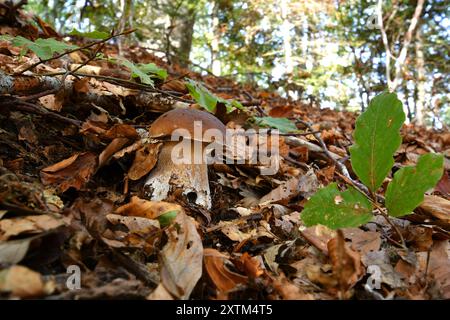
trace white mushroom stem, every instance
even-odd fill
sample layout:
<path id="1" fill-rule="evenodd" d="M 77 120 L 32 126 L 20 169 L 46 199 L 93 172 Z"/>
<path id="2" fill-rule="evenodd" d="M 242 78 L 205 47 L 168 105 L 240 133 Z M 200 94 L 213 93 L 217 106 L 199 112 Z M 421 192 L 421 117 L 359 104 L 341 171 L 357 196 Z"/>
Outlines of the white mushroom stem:
<path id="1" fill-rule="evenodd" d="M 178 164 L 173 162 L 172 151 L 179 142 L 166 142 L 161 149 L 156 167 L 150 173 L 144 186 L 145 195 L 152 200 L 157 201 L 166 199 L 171 192 L 177 189 L 183 190 L 182 194 L 186 196 L 188 200 L 206 208 L 211 208 L 211 202 L 207 166 L 206 162 L 202 160 L 198 165 L 192 160 L 188 164 L 182 163 Z M 196 150 L 192 146 L 191 155 L 199 159 L 203 159 L 203 147 Z"/>

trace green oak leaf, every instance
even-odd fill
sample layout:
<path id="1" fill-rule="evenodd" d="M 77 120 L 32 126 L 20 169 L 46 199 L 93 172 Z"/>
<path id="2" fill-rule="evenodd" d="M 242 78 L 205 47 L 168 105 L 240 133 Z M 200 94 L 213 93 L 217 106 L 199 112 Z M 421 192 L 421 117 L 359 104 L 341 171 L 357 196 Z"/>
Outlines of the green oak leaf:
<path id="1" fill-rule="evenodd" d="M 298 132 L 299 131 L 294 122 L 286 118 L 276 118 L 267 116 L 265 117 L 254 117 L 255 120 L 258 125 L 277 129 L 281 132 L 283 133 L 287 133 Z"/>
<path id="2" fill-rule="evenodd" d="M 365 196 L 355 189 L 351 187 L 343 192 L 339 191 L 336 183 L 331 183 L 326 187 L 319 190 L 314 194 L 306 204 L 301 214 L 301 218 L 306 226 L 313 226 L 319 224 L 324 225 L 332 229 L 351 227 L 357 227 L 370 221 L 372 217 L 372 206 L 370 202 Z"/>
<path id="3" fill-rule="evenodd" d="M 373 192 L 379 188 L 391 169 L 394 163 L 393 155 L 401 143 L 401 136 L 399 131 L 405 120 L 405 115 L 403 111 L 402 104 L 397 98 L 396 94 L 385 92 L 375 97 L 370 103 L 366 111 L 357 118 L 354 134 L 355 143 L 350 149 L 352 168 L 362 182 Z"/>
<path id="4" fill-rule="evenodd" d="M 411 213 L 424 199 L 424 193 L 435 186 L 443 174 L 443 169 L 444 159 L 443 155 L 433 153 L 429 153 L 420 157 L 416 166 L 410 166 L 404 167 L 396 172 L 393 179 L 389 184 L 387 188 L 386 195 L 385 204 L 391 216 L 398 217 Z"/>
<path id="5" fill-rule="evenodd" d="M 163 227 L 168 226 L 176 217 L 178 213 L 178 210 L 171 210 L 173 211 L 169 211 L 163 214 L 158 217 L 158 220 L 162 228 Z"/>
<path id="6" fill-rule="evenodd" d="M 100 31 L 81 32 L 74 28 L 69 34 L 70 35 L 80 36 L 83 37 L 87 38 L 94 39 L 102 40 L 107 38 L 111 35 L 109 33 Z"/>

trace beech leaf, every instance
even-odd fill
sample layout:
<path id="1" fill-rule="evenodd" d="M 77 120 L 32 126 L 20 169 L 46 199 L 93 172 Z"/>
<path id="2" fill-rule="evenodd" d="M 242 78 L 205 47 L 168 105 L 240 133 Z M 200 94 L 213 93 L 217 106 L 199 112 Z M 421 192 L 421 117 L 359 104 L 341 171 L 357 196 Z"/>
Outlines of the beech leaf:
<path id="1" fill-rule="evenodd" d="M 404 167 L 394 174 L 394 178 L 387 187 L 386 196 L 386 206 L 390 215 L 395 217 L 399 217 L 410 213 L 424 201 L 424 193 L 435 186 L 443 174 L 443 169 L 444 159 L 443 155 L 432 153 L 428 153 L 420 157 L 416 166 L 410 166 Z"/>
<path id="2" fill-rule="evenodd" d="M 266 127 L 271 127 L 277 129 L 282 133 L 299 132 L 298 128 L 297 127 L 294 122 L 286 118 L 276 118 L 268 116 L 264 117 L 254 117 L 255 120 L 258 125 Z"/>
<path id="3" fill-rule="evenodd" d="M 392 167 L 394 163 L 393 155 L 400 145 L 402 140 L 399 131 L 405 119 L 405 115 L 403 111 L 402 104 L 397 98 L 396 94 L 385 92 L 375 97 L 370 103 L 367 110 L 357 119 L 354 134 L 354 139 L 355 143 L 350 149 L 352 167 L 355 172 L 363 183 L 373 192 L 379 188 Z"/>
<path id="4" fill-rule="evenodd" d="M 212 93 L 204 86 L 202 84 L 191 79 L 187 79 L 187 81 L 185 84 L 188 89 L 190 94 L 198 104 L 206 110 L 214 114 L 216 110 L 217 103 L 222 103 L 226 106 L 227 114 L 235 109 L 244 109 L 243 105 L 239 102 L 235 100 L 229 100 L 219 97 Z"/>
<path id="5" fill-rule="evenodd" d="M 53 38 L 49 38 L 45 39 L 40 38 L 33 42 L 21 36 L 15 37 L 5 37 L 1 39 L 11 41 L 14 46 L 20 47 L 26 52 L 28 49 L 32 51 L 41 59 L 48 59 L 52 58 L 55 53 L 61 54 L 65 51 L 77 48 L 77 46 L 63 42 L 57 40 Z"/>
<path id="6" fill-rule="evenodd" d="M 370 221 L 372 217 L 372 206 L 368 199 L 358 191 L 350 186 L 345 192 L 340 192 L 336 183 L 331 183 L 326 187 L 319 190 L 314 194 L 306 204 L 301 214 L 301 218 L 304 222 L 306 226 L 313 226 L 319 224 L 324 225 L 332 229 L 351 227 L 357 227 Z"/>

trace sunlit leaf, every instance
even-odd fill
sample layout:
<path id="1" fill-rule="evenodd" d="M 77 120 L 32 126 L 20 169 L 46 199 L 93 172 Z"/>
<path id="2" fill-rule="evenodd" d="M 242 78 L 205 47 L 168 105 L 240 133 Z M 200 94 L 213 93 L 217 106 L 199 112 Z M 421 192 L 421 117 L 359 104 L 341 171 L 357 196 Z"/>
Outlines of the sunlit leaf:
<path id="1" fill-rule="evenodd" d="M 421 204 L 424 199 L 424 193 L 428 190 L 434 187 L 442 176 L 443 172 L 444 156 L 439 154 L 429 153 L 420 157 L 416 166 L 408 166 L 403 168 L 396 172 L 393 179 L 387 187 L 385 204 L 390 215 L 397 217 L 411 213 L 415 208 Z"/>
<path id="2" fill-rule="evenodd" d="M 295 123 L 290 120 L 286 118 L 277 118 L 266 116 L 268 117 L 254 117 L 255 120 L 257 124 L 261 126 L 274 128 L 279 130 L 280 132 L 285 133 L 290 133 L 298 131 L 298 129 L 295 124 Z"/>
<path id="3" fill-rule="evenodd" d="M 384 179 L 391 169 L 394 163 L 393 155 L 401 143 L 401 136 L 399 131 L 405 120 L 405 115 L 403 111 L 402 104 L 394 93 L 382 93 L 374 98 L 370 103 L 367 110 L 357 118 L 354 134 L 355 143 L 350 149 L 352 168 L 361 180 L 371 191 L 375 192 L 381 185 Z"/>
<path id="4" fill-rule="evenodd" d="M 198 104 L 208 111 L 213 113 L 215 112 L 218 100 L 217 97 L 201 84 L 193 80 L 189 79 L 186 83 L 186 87 L 188 88 L 190 94 L 195 100 Z"/>
<path id="5" fill-rule="evenodd" d="M 244 108 L 241 103 L 235 100 L 229 100 L 219 97 L 212 93 L 205 87 L 202 84 L 191 79 L 186 82 L 186 86 L 188 89 L 190 94 L 198 104 L 208 111 L 214 113 L 216 109 L 217 103 L 222 103 L 226 106 L 227 114 L 235 109 L 242 109 Z"/>
<path id="6" fill-rule="evenodd" d="M 134 78 L 139 78 L 142 83 L 145 84 L 153 86 L 155 84 L 154 83 L 150 76 L 141 70 L 138 66 L 131 62 L 127 60 L 122 60 L 121 63 L 131 71 L 131 77 Z"/>
<path id="7" fill-rule="evenodd" d="M 25 53 L 28 49 L 29 50 L 33 51 L 39 58 L 44 60 L 52 58 L 54 54 L 59 54 L 64 52 L 70 50 L 78 48 L 77 46 L 63 42 L 57 40 L 53 38 L 44 39 L 40 38 L 35 41 L 34 42 L 23 37 L 18 36 L 13 38 L 9 37 L 5 38 L 5 40 L 11 41 L 14 46 L 22 48 L 21 55 Z"/>
<path id="8" fill-rule="evenodd" d="M 301 218 L 306 226 L 313 226 L 319 224 L 324 225 L 332 229 L 351 227 L 357 227 L 370 221 L 372 217 L 372 206 L 370 202 L 367 198 L 354 188 L 350 187 L 345 192 L 340 192 L 336 183 L 331 183 L 326 187 L 321 189 L 314 194 L 306 204 L 301 214 Z"/>
<path id="9" fill-rule="evenodd" d="M 167 71 L 164 69 L 160 68 L 154 64 L 153 63 L 150 63 L 146 64 L 138 64 L 137 66 L 140 70 L 146 74 L 151 74 L 155 75 L 163 80 L 167 78 Z"/>

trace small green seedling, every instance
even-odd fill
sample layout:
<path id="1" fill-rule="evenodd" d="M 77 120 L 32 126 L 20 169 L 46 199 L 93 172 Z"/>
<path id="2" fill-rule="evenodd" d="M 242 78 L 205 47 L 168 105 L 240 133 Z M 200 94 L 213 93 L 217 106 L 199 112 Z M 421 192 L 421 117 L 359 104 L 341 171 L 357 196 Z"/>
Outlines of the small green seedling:
<path id="1" fill-rule="evenodd" d="M 321 224 L 333 229 L 349 227 L 357 227 L 366 223 L 372 219 L 373 202 L 378 205 L 376 193 L 391 170 L 394 163 L 394 154 L 402 142 L 400 129 L 405 120 L 402 104 L 394 93 L 382 93 L 371 101 L 367 110 L 357 118 L 354 134 L 354 145 L 350 148 L 351 162 L 353 170 L 370 192 L 369 197 L 351 186 L 346 191 L 340 192 L 335 183 L 331 184 L 315 193 L 306 204 L 301 214 L 301 218 L 307 226 Z M 443 155 L 432 153 L 421 155 L 416 166 L 404 167 L 396 172 L 385 193 L 385 206 L 389 215 L 395 217 L 400 217 L 411 213 L 423 201 L 425 192 L 434 187 L 442 176 L 444 160 Z"/>

